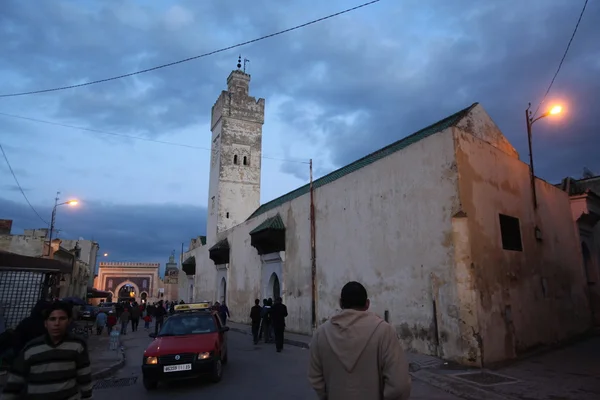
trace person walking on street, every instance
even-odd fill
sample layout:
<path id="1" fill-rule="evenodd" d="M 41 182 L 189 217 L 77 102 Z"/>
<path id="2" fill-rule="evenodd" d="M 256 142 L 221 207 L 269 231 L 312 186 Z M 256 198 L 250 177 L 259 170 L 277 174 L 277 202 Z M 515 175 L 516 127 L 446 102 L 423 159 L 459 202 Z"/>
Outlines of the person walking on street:
<path id="1" fill-rule="evenodd" d="M 131 320 L 131 324 L 132 332 L 136 332 L 139 324 L 139 320 L 141 315 L 141 309 L 135 302 L 131 310 L 131 317 L 130 315 Z"/>
<path id="2" fill-rule="evenodd" d="M 376 315 L 367 311 L 370 305 L 366 290 L 363 285 L 357 282 L 349 282 L 342 288 L 340 300 L 341 312 L 319 327 L 314 335 L 310 345 L 308 378 L 311 385 L 321 400 L 361 400 L 366 399 L 405 400 L 409 398 L 411 391 L 411 379 L 409 373 L 407 360 L 394 327 Z"/>
<path id="3" fill-rule="evenodd" d="M 127 333 L 127 328 L 130 318 L 130 313 L 128 308 L 125 308 L 120 317 L 121 327 L 121 335 L 126 335 Z"/>
<path id="4" fill-rule="evenodd" d="M 86 341 L 68 334 L 67 330 L 72 318 L 72 310 L 70 305 L 61 302 L 57 302 L 49 306 L 45 319 L 46 334 L 30 341 L 26 344 L 13 363 L 3 390 L 2 400 L 39 399 L 92 399 L 92 380 L 90 362 Z"/>
<path id="5" fill-rule="evenodd" d="M 226 326 L 227 318 L 230 317 L 229 310 L 225 302 L 224 302 L 220 305 L 219 310 L 219 315 L 224 326 L 225 324 Z"/>
<path id="6" fill-rule="evenodd" d="M 256 346 L 259 340 L 259 334 L 261 319 L 261 314 L 262 308 L 260 305 L 260 300 L 255 298 L 255 305 L 251 308 L 250 317 L 252 325 L 252 329 L 253 341 Z"/>
<path id="7" fill-rule="evenodd" d="M 261 317 L 262 317 L 262 330 L 264 334 L 265 343 L 271 343 L 271 307 L 268 300 L 264 300 L 263 305 Z"/>
<path id="8" fill-rule="evenodd" d="M 95 320 L 96 330 L 97 335 L 101 335 L 104 327 L 107 325 L 107 321 L 108 317 L 106 313 L 104 311 L 100 310 L 97 315 Z"/>
<path id="9" fill-rule="evenodd" d="M 114 312 L 113 311 L 109 311 L 107 319 L 107 329 L 109 337 L 116 324 L 117 324 L 117 318 Z"/>
<path id="10" fill-rule="evenodd" d="M 164 318 L 166 314 L 166 311 L 161 300 L 155 310 L 155 316 L 156 320 L 155 325 L 155 335 L 158 335 L 159 332 L 162 327 L 164 322 Z"/>
<path id="11" fill-rule="evenodd" d="M 275 303 L 272 307 L 271 312 L 271 322 L 273 329 L 275 338 L 276 350 L 277 352 L 281 352 L 283 348 L 284 340 L 285 323 L 285 319 L 288 315 L 287 308 L 282 302 L 281 296 L 275 299 Z"/>

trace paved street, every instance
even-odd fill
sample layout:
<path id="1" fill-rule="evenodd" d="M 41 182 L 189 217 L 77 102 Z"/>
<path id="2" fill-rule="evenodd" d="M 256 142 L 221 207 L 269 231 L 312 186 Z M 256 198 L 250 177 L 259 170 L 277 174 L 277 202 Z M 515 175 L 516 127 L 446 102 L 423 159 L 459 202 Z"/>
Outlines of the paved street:
<path id="1" fill-rule="evenodd" d="M 223 380 L 217 384 L 194 382 L 181 382 L 168 386 L 163 386 L 154 392 L 146 392 L 141 383 L 141 362 L 144 349 L 151 340 L 145 332 L 141 331 L 134 335 L 129 334 L 124 342 L 126 347 L 127 365 L 115 374 L 114 378 L 137 378 L 136 382 L 128 386 L 102 389 L 97 386 L 94 392 L 95 398 L 135 398 L 139 400 L 152 398 L 187 399 L 196 399 L 200 396 L 219 396 L 214 398 L 240 399 L 257 398 L 263 400 L 278 399 L 317 399 L 307 382 L 306 369 L 308 358 L 308 351 L 294 346 L 287 346 L 282 353 L 276 353 L 273 345 L 252 345 L 250 337 L 233 331 L 228 333 L 230 350 L 229 363 L 225 368 Z M 460 399 L 416 380 L 413 384 L 413 395 L 410 399 L 447 400 L 457 400 Z"/>

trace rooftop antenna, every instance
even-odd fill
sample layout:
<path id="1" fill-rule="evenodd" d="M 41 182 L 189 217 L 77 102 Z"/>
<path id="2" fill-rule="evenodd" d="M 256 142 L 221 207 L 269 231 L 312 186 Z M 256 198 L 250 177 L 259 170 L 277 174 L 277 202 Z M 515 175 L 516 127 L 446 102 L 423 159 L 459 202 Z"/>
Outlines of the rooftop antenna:
<path id="1" fill-rule="evenodd" d="M 250 60 L 246 58 L 244 58 L 243 67 L 243 72 L 246 73 L 246 64 L 250 62 Z"/>
<path id="2" fill-rule="evenodd" d="M 237 67 L 239 70 L 242 66 L 241 61 L 241 55 L 239 55 L 238 60 Z"/>

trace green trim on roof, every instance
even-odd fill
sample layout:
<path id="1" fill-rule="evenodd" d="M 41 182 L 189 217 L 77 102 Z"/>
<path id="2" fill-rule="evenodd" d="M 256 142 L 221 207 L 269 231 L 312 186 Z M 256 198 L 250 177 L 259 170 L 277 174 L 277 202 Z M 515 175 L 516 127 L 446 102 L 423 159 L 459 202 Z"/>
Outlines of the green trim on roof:
<path id="1" fill-rule="evenodd" d="M 190 256 L 181 264 L 183 265 L 195 265 L 195 256 Z"/>
<path id="2" fill-rule="evenodd" d="M 402 139 L 372 153 L 356 161 L 326 175 L 314 181 L 312 186 L 316 189 L 343 177 L 390 155 L 434 134 L 444 130 L 455 125 L 479 103 L 475 103 L 470 106 L 429 126 L 422 129 Z M 282 196 L 260 206 L 248 219 L 249 220 L 268 211 L 280 206 L 305 194 L 309 193 L 310 185 L 307 184 L 299 188 Z"/>
<path id="3" fill-rule="evenodd" d="M 209 251 L 218 250 L 227 250 L 230 248 L 229 245 L 227 238 L 220 241 L 210 248 Z"/>
<path id="4" fill-rule="evenodd" d="M 285 230 L 285 226 L 279 214 L 276 215 L 276 216 L 268 218 L 249 233 L 250 235 L 264 231 L 269 229 L 276 230 Z"/>
<path id="5" fill-rule="evenodd" d="M 207 240 L 206 236 L 199 236 L 200 240 L 202 245 L 206 245 L 206 240 Z"/>

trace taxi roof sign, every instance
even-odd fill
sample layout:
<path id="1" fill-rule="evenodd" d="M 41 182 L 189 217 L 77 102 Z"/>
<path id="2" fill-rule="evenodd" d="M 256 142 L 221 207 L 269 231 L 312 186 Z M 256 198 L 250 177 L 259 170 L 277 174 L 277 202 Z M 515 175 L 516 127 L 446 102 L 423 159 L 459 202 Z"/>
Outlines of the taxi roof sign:
<path id="1" fill-rule="evenodd" d="M 210 303 L 208 302 L 203 302 L 201 303 L 183 304 L 175 305 L 174 310 L 175 312 L 180 311 L 178 312 L 185 311 L 191 311 L 206 310 L 210 309 Z"/>

